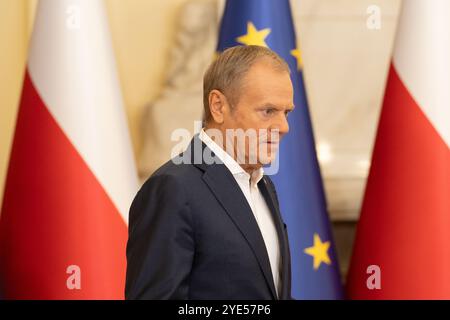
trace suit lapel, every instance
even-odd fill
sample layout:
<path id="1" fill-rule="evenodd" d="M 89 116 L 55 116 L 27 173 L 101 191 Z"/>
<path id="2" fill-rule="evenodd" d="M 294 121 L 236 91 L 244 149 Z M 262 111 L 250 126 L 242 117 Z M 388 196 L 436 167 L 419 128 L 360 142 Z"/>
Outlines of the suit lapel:
<path id="1" fill-rule="evenodd" d="M 240 231 L 249 244 L 256 257 L 268 285 L 274 298 L 277 297 L 274 284 L 269 260 L 264 241 L 256 221 L 249 205 L 239 186 L 230 172 L 223 164 L 210 165 L 203 176 L 204 181 L 209 187 L 219 202 L 224 208 L 236 226 Z"/>
<path id="2" fill-rule="evenodd" d="M 282 259 L 282 268 L 281 272 L 282 286 L 280 294 L 280 299 L 290 299 L 290 271 L 290 256 L 288 240 L 287 235 L 284 224 L 282 220 L 278 204 L 277 206 L 276 196 L 272 190 L 271 184 L 265 175 L 258 184 L 258 186 L 271 212 L 276 229 L 280 246 L 280 251 Z"/>
<path id="3" fill-rule="evenodd" d="M 236 181 L 224 164 L 207 164 L 203 162 L 204 149 L 208 147 L 196 135 L 192 140 L 190 145 L 183 155 L 204 172 L 203 179 L 236 226 L 240 231 L 253 251 L 273 297 L 277 300 L 277 296 L 275 288 L 269 259 L 263 238 L 252 211 L 245 197 Z M 258 185 L 267 203 L 274 220 L 279 240 L 282 260 L 282 290 L 279 296 L 282 300 L 290 297 L 290 263 L 289 246 L 286 234 L 277 203 L 275 200 L 275 196 L 268 185 L 267 177 L 263 177 Z"/>

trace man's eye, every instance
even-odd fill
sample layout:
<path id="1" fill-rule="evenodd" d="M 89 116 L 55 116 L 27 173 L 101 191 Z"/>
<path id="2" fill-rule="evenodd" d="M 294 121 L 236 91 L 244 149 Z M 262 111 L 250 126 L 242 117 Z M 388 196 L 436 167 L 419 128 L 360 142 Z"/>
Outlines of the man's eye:
<path id="1" fill-rule="evenodd" d="M 264 115 L 268 116 L 273 114 L 275 111 L 275 109 L 271 108 L 267 109 L 264 109 L 263 111 Z"/>

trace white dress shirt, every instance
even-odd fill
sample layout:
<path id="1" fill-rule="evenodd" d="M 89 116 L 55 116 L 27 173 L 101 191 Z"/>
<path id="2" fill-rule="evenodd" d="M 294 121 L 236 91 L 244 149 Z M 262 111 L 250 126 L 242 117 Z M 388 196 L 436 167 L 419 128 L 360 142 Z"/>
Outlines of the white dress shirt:
<path id="1" fill-rule="evenodd" d="M 281 281 L 281 261 L 278 236 L 272 216 L 266 202 L 257 185 L 262 178 L 264 173 L 263 167 L 253 172 L 251 176 L 220 146 L 209 137 L 203 129 L 200 132 L 199 137 L 206 145 L 219 158 L 232 174 L 243 193 L 251 209 L 263 237 L 268 255 L 276 291 L 278 296 L 280 291 Z"/>

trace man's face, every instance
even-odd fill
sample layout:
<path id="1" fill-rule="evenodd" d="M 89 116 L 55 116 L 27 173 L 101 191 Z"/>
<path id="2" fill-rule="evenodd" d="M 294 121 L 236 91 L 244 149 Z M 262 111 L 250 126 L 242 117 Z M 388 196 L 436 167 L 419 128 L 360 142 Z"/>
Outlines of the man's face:
<path id="1" fill-rule="evenodd" d="M 289 126 L 287 120 L 287 114 L 294 108 L 293 99 L 293 86 L 288 72 L 275 69 L 271 63 L 265 60 L 262 60 L 255 63 L 250 69 L 242 81 L 242 85 L 240 89 L 238 103 L 234 106 L 228 105 L 225 109 L 223 119 L 222 129 L 235 129 L 230 132 L 239 132 L 238 128 L 242 132 L 254 132 L 255 135 L 247 134 L 245 142 L 245 146 L 241 143 L 237 142 L 236 138 L 231 138 L 230 133 L 226 134 L 228 144 L 234 139 L 234 151 L 236 155 L 245 153 L 245 164 L 255 164 L 256 157 L 256 167 L 269 163 L 275 159 L 281 138 L 289 131 Z M 237 161 L 242 164 L 242 157 Z"/>

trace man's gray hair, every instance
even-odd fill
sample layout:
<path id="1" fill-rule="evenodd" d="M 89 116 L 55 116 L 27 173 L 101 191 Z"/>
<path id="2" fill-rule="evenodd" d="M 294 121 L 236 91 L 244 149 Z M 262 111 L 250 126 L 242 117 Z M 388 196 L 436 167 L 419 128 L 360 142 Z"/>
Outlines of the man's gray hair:
<path id="1" fill-rule="evenodd" d="M 288 64 L 275 52 L 265 47 L 261 46 L 249 45 L 251 46 L 237 46 L 229 48 L 224 51 L 213 61 L 204 75 L 203 86 L 204 119 L 206 123 L 210 121 L 212 117 L 209 105 L 209 95 L 212 90 L 218 90 L 223 93 L 232 107 L 238 103 L 240 95 L 240 89 L 242 85 L 242 80 L 254 63 L 261 59 L 265 59 L 271 63 L 275 69 L 282 71 L 290 72 Z"/>

